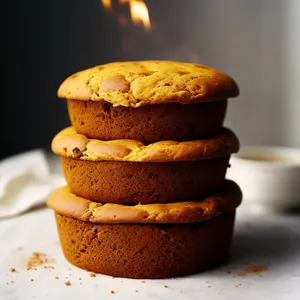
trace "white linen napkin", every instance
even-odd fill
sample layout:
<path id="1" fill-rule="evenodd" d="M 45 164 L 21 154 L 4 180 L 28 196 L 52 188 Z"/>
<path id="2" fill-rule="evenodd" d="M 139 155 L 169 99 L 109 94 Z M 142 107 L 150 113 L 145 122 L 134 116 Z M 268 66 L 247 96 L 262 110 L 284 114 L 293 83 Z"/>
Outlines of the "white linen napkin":
<path id="1" fill-rule="evenodd" d="M 4 159 L 0 161 L 0 219 L 3 218 L 15 216 L 32 208 L 46 203 L 47 196 L 56 188 L 65 184 L 65 182 L 62 174 L 50 172 L 49 163 L 43 150 L 33 150 L 28 152 L 23 153 Z"/>

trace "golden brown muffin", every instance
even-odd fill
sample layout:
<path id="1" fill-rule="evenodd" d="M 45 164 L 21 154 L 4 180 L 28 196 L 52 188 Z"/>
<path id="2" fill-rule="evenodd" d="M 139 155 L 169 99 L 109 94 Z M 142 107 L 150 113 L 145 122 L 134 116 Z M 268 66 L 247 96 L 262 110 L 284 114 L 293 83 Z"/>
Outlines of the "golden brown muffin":
<path id="1" fill-rule="evenodd" d="M 148 279 L 176 277 L 200 272 L 225 262 L 229 255 L 234 223 L 234 212 L 229 212 L 210 220 L 197 223 L 162 225 L 124 224 L 96 224 L 89 222 L 84 222 L 55 213 L 61 245 L 65 256 L 71 264 L 88 271 L 118 277 Z"/>
<path id="2" fill-rule="evenodd" d="M 62 164 L 65 178 L 73 193 L 79 196 L 87 198 L 95 201 L 126 204 L 167 203 L 173 201 L 183 201 L 192 200 L 196 198 L 202 198 L 221 188 L 224 183 L 226 171 L 228 166 L 229 156 L 221 158 L 186 162 L 147 163 L 108 161 L 82 161 L 77 159 L 62 157 Z"/>
<path id="3" fill-rule="evenodd" d="M 67 128 L 59 133 L 52 142 L 52 148 L 55 153 L 61 156 L 64 174 L 67 182 L 72 192 L 78 195 L 95 201 L 127 204 L 146 203 L 166 203 L 176 201 L 184 201 L 202 198 L 221 188 L 224 182 L 230 154 L 238 150 L 239 144 L 235 135 L 230 131 L 225 129 L 216 137 L 209 139 L 185 142 L 177 142 L 171 141 L 159 142 L 146 146 L 140 142 L 132 140 L 119 140 L 109 141 L 91 140 L 82 135 L 76 133 L 73 128 Z"/>
<path id="4" fill-rule="evenodd" d="M 120 106 L 115 107 L 110 103 L 103 101 L 91 101 L 67 100 L 69 116 L 72 124 L 76 131 L 89 137 L 103 140 L 122 139 L 132 139 L 139 140 L 147 144 L 163 140 L 175 140 L 179 141 L 199 139 L 215 135 L 220 130 L 226 114 L 227 100 L 221 101 L 209 102 L 186 105 L 176 103 L 149 105 L 135 108 Z"/>
<path id="5" fill-rule="evenodd" d="M 165 204 L 139 204 L 131 206 L 109 203 L 98 203 L 76 195 L 71 192 L 68 186 L 62 187 L 52 192 L 47 201 L 48 207 L 65 216 L 71 217 L 83 221 L 89 221 L 93 223 L 112 223 L 116 224 L 125 223 L 184 223 L 204 221 L 223 213 L 234 210 L 241 203 L 241 191 L 236 183 L 227 180 L 222 190 L 213 194 L 213 195 L 204 199 L 194 199 L 194 201 L 176 202 Z"/>
<path id="6" fill-rule="evenodd" d="M 59 97 L 68 99 L 68 108 L 71 121 L 77 132 L 92 138 L 107 140 L 118 139 L 122 138 L 139 140 L 148 144 L 161 140 L 175 140 L 180 141 L 198 139 L 216 134 L 222 125 L 226 112 L 227 98 L 237 96 L 239 92 L 237 85 L 230 77 L 214 69 L 202 65 L 170 61 L 136 61 L 134 62 L 116 62 L 98 66 L 76 73 L 65 80 L 61 85 L 58 91 Z"/>
<path id="7" fill-rule="evenodd" d="M 55 210 L 58 231 L 63 251 L 67 260 L 76 266 L 94 272 L 113 276 L 135 278 L 164 278 L 190 274 L 202 271 L 224 262 L 228 257 L 233 231 L 235 210 L 241 201 L 241 191 L 235 183 L 228 181 L 223 191 L 199 202 L 186 202 L 166 204 L 127 206 L 115 204 L 100 204 L 70 194 L 67 188 L 61 188 L 52 193 L 47 202 L 49 207 Z"/>

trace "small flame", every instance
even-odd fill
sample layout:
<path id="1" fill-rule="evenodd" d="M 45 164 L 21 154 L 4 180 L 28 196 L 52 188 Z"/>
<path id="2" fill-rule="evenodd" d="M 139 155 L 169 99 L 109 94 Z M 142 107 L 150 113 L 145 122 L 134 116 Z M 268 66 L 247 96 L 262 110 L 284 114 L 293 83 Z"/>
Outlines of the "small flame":
<path id="1" fill-rule="evenodd" d="M 102 2 L 102 4 L 107 11 L 111 11 L 112 9 L 112 0 L 101 0 Z"/>
<path id="2" fill-rule="evenodd" d="M 144 1 L 140 0 L 129 0 L 129 4 L 132 21 L 135 23 L 143 23 L 144 27 L 146 30 L 150 30 L 151 26 L 149 14 L 148 9 Z M 121 0 L 123 1 L 125 0 Z"/>
<path id="3" fill-rule="evenodd" d="M 144 27 L 147 31 L 151 29 L 151 24 L 150 20 L 149 13 L 147 6 L 143 0 L 119 0 L 120 5 L 121 4 L 129 4 L 129 7 L 132 21 L 136 24 L 142 23 Z M 112 0 L 101 0 L 104 7 L 107 11 L 112 11 Z M 118 19 L 119 23 L 123 26 L 127 24 L 127 20 L 125 16 L 120 16 Z"/>

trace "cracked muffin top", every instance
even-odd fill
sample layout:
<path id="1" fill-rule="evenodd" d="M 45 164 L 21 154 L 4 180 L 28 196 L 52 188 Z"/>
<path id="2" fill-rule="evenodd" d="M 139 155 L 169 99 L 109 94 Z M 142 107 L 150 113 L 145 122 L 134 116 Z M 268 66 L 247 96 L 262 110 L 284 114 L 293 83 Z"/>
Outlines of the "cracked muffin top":
<path id="1" fill-rule="evenodd" d="M 239 92 L 238 86 L 232 78 L 223 73 L 204 65 L 171 61 L 133 61 L 131 62 L 115 62 L 96 66 L 76 73 L 67 78 L 61 85 L 58 90 L 58 97 L 62 98 L 87 101 L 88 100 L 96 101 L 103 100 L 109 102 L 114 106 L 137 107 L 148 105 L 168 103 L 176 103 L 187 104 L 199 102 L 216 101 L 238 96 Z"/>

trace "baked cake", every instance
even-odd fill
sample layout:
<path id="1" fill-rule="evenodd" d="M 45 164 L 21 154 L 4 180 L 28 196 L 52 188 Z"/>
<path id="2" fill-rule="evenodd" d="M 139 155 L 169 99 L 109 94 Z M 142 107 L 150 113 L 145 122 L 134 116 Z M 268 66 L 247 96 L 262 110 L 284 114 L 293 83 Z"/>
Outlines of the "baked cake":
<path id="1" fill-rule="evenodd" d="M 239 150 L 239 140 L 233 132 L 223 127 L 229 98 L 238 96 L 239 90 L 234 80 L 225 74 L 204 65 L 170 61 L 134 61 L 109 63 L 81 71 L 68 77 L 58 89 L 58 97 L 66 99 L 72 126 L 64 129 L 55 136 L 52 142 L 52 151 L 60 156 L 67 185 L 53 192 L 46 203 L 54 211 L 61 245 L 65 256 L 69 262 L 82 269 L 113 276 L 133 278 L 165 278 L 193 274 L 221 264 L 228 259 L 235 220 L 235 212 L 241 201 L 242 195 L 240 189 L 234 182 L 224 180 L 231 155 Z"/>
<path id="2" fill-rule="evenodd" d="M 109 204 L 96 203 L 70 193 L 69 189 L 65 187 L 54 191 L 48 200 L 48 206 L 55 211 L 56 220 L 61 244 L 65 257 L 76 266 L 94 272 L 118 277 L 141 278 L 163 278 L 186 275 L 198 272 L 225 262 L 228 258 L 234 224 L 235 210 L 241 201 L 241 191 L 235 183 L 228 180 L 222 191 L 200 201 L 174 203 L 166 204 L 153 204 L 130 206 L 115 204 Z"/>
<path id="3" fill-rule="evenodd" d="M 58 97 L 67 99 L 70 119 L 76 131 L 89 137 L 103 140 L 126 139 L 138 140 L 147 144 L 163 140 L 170 140 L 181 141 L 198 139 L 215 135 L 221 127 L 225 117 L 228 97 L 237 97 L 239 93 L 237 85 L 230 77 L 212 68 L 197 64 L 168 61 L 134 61 L 132 62 L 117 62 L 96 66 L 74 74 L 66 79 L 61 85 L 58 91 Z"/>
<path id="4" fill-rule="evenodd" d="M 103 141 L 89 138 L 76 132 L 72 126 L 57 134 L 52 143 L 52 149 L 55 154 L 62 156 L 62 164 L 66 180 L 72 192 L 78 195 L 95 201 L 127 204 L 148 203 L 164 203 L 178 201 L 186 201 L 190 199 L 200 199 L 221 188 L 225 181 L 225 176 L 231 153 L 237 152 L 239 148 L 239 142 L 234 133 L 224 127 L 217 136 L 210 138 L 185 142 L 165 141 L 157 142 L 146 146 L 141 141 L 129 140 L 119 140 Z"/>

